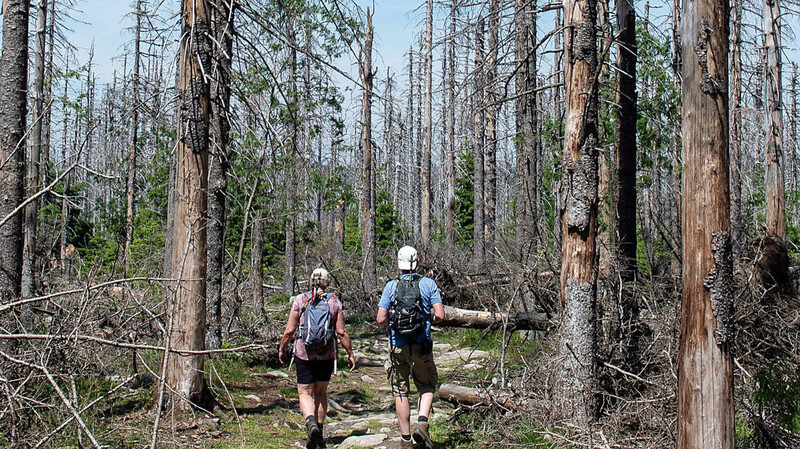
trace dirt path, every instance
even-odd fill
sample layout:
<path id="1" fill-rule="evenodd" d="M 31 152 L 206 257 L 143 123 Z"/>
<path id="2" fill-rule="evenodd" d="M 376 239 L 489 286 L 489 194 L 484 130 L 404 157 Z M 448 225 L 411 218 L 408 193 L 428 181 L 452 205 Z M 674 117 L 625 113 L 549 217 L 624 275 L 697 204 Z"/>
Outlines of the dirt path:
<path id="1" fill-rule="evenodd" d="M 324 437 L 328 448 L 361 448 L 392 449 L 401 447 L 394 411 L 394 402 L 383 365 L 388 355 L 388 344 L 385 336 L 376 338 L 353 338 L 353 345 L 358 367 L 353 371 L 339 371 L 332 379 L 329 390 L 329 411 L 324 428 Z M 252 379 L 239 385 L 232 394 L 238 416 L 229 411 L 234 420 L 229 419 L 215 447 L 276 448 L 303 448 L 305 435 L 303 421 L 300 415 L 297 400 L 294 368 L 283 367 L 271 371 L 250 373 Z M 448 344 L 435 344 L 434 351 L 441 378 L 447 378 L 452 369 L 469 369 L 482 366 L 488 354 L 482 351 L 457 350 Z M 441 425 L 452 415 L 453 409 L 449 404 L 437 400 L 432 418 L 433 426 Z M 438 449 L 450 447 L 447 443 L 439 442 L 434 446 Z M 412 417 L 416 417 L 416 409 L 412 404 Z"/>

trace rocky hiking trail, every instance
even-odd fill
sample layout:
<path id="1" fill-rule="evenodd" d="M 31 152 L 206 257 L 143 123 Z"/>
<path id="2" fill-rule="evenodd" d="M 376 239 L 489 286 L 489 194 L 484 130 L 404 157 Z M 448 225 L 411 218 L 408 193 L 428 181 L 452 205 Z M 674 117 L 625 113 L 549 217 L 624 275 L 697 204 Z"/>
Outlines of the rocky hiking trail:
<path id="1" fill-rule="evenodd" d="M 384 367 L 388 354 L 387 336 L 353 337 L 352 341 L 358 367 L 353 371 L 341 370 L 332 378 L 329 388 L 329 412 L 324 427 L 324 438 L 328 448 L 348 449 L 359 448 L 394 449 L 401 446 L 394 408 L 394 402 Z M 228 386 L 230 398 L 237 407 L 223 411 L 223 423 L 218 423 L 212 437 L 217 443 L 211 443 L 213 447 L 266 448 L 305 448 L 305 429 L 297 401 L 294 367 L 283 366 L 266 371 L 251 371 L 248 379 Z M 485 367 L 489 357 L 487 352 L 470 348 L 456 348 L 448 343 L 435 343 L 433 348 L 441 383 L 450 382 L 454 374 Z M 447 441 L 442 428 L 455 411 L 452 405 L 437 398 L 431 418 L 435 449 L 458 447 L 454 442 Z M 416 419 L 417 408 L 412 402 L 412 429 Z M 412 394 L 416 392 L 412 381 Z M 224 397 L 219 400 L 225 406 Z M 339 367 L 345 366 L 340 359 Z"/>

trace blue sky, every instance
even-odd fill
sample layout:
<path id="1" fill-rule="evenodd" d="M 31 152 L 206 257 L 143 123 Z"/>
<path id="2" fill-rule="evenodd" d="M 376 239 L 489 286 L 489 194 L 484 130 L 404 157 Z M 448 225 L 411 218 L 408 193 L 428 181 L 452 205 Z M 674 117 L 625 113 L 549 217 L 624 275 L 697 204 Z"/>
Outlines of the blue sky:
<path id="1" fill-rule="evenodd" d="M 87 60 L 89 49 L 94 41 L 95 55 L 95 69 L 101 83 L 110 81 L 115 67 L 120 68 L 122 64 L 111 59 L 123 52 L 123 46 L 132 39 L 132 32 L 126 29 L 133 25 L 133 18 L 125 15 L 132 11 L 131 2 L 127 0 L 79 0 L 78 11 L 72 15 L 87 23 L 83 24 L 76 23 L 72 27 L 74 32 L 72 42 L 79 49 L 78 58 L 82 62 Z M 397 71 L 403 64 L 402 58 L 411 43 L 414 31 L 422 28 L 418 26 L 424 17 L 424 8 L 412 12 L 421 1 L 393 0 L 380 0 L 370 1 L 358 0 L 358 4 L 364 7 L 369 6 L 374 10 L 375 46 L 376 54 L 374 63 L 384 74 L 387 64 Z M 166 14 L 177 10 L 177 0 L 150 0 L 151 4 L 164 3 L 160 6 Z"/>

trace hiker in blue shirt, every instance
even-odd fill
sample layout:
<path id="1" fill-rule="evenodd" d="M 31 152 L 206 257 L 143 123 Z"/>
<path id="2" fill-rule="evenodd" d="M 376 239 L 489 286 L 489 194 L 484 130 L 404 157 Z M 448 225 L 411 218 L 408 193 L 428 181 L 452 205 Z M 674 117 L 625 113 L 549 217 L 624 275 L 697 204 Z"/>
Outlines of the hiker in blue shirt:
<path id="1" fill-rule="evenodd" d="M 388 376 L 391 383 L 401 435 L 401 447 L 406 448 L 418 447 L 428 449 L 432 449 L 433 445 L 429 435 L 429 417 L 438 381 L 438 375 L 432 353 L 431 324 L 443 321 L 445 314 L 440 293 L 434 280 L 416 273 L 417 263 L 417 252 L 413 247 L 405 246 L 398 251 L 398 267 L 401 273 L 398 279 L 389 281 L 383 290 L 376 319 L 379 324 L 389 323 L 390 356 L 386 365 Z M 420 395 L 419 402 L 418 424 L 412 435 L 410 428 L 409 376 L 413 377 L 415 385 Z"/>

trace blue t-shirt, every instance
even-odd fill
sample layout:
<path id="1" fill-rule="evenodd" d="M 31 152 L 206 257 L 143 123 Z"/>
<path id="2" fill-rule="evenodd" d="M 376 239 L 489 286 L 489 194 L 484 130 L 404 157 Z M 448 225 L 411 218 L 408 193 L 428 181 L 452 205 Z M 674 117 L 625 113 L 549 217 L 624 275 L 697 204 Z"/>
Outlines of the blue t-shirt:
<path id="1" fill-rule="evenodd" d="M 424 276 L 419 278 L 419 284 L 422 303 L 422 309 L 426 324 L 424 333 L 420 333 L 415 339 L 414 343 L 419 343 L 431 339 L 431 314 L 432 304 L 441 303 L 442 299 L 437 286 L 434 280 Z M 379 307 L 390 309 L 395 293 L 397 286 L 397 280 L 391 280 L 386 285 L 384 289 L 379 303 Z M 393 346 L 403 346 L 409 344 L 409 340 L 405 337 L 401 335 L 395 335 L 395 331 L 391 330 L 391 337 Z M 406 280 L 410 279 L 411 274 L 401 274 L 401 278 Z"/>

